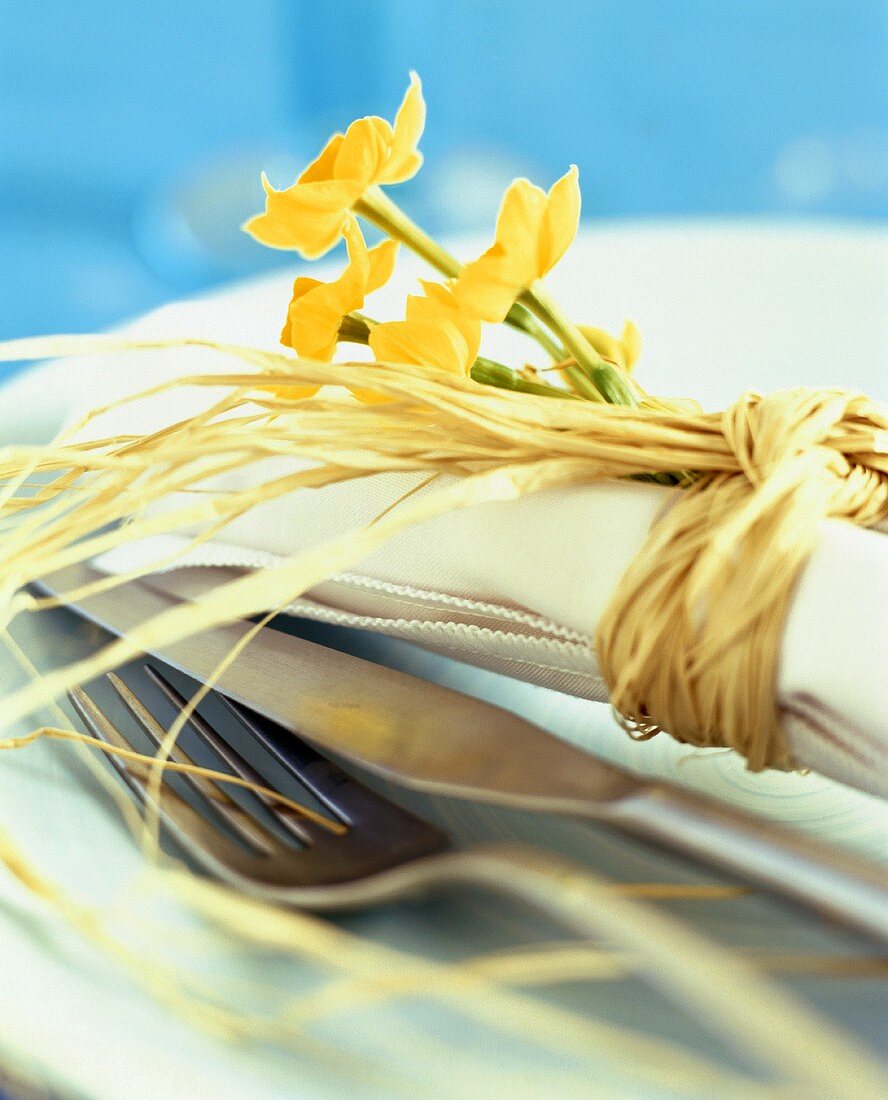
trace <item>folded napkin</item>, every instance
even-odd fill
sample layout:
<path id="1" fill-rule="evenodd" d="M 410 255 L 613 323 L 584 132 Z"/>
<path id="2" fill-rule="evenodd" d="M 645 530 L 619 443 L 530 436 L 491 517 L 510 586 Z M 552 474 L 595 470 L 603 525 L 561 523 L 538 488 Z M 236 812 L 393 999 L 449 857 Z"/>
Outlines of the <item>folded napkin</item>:
<path id="1" fill-rule="evenodd" d="M 607 700 L 592 646 L 596 626 L 620 576 L 643 541 L 667 494 L 661 487 L 639 483 L 610 482 L 533 494 L 512 502 L 487 504 L 454 512 L 405 531 L 351 570 L 314 588 L 292 606 L 292 613 L 405 638 L 458 659 L 589 699 Z M 888 589 L 888 545 L 884 534 L 828 520 L 795 594 L 782 642 L 778 690 L 787 739 L 798 763 L 861 789 L 888 796 L 888 738 L 885 676 L 886 634 L 881 604 Z M 183 556 L 175 566 L 251 568 L 275 563 L 301 549 L 372 520 L 420 480 L 416 475 L 384 475 L 294 495 L 258 507 L 225 529 L 224 535 Z M 157 311 L 124 330 L 128 336 L 165 338 L 195 336 L 274 349 L 291 277 L 277 277 Z M 88 406 L 191 372 L 242 370 L 242 364 L 202 348 L 133 354 L 112 363 L 106 358 L 68 368 L 90 379 Z M 88 429 L 94 434 L 150 430 L 205 404 L 206 394 L 182 388 L 109 413 Z M 185 534 L 160 536 L 109 553 L 96 564 L 111 573 L 154 564 L 189 545 Z M 228 476 L 227 487 L 255 482 L 254 470 Z M 505 333 L 492 353 L 508 358 L 514 334 Z M 660 384 L 647 372 L 644 379 L 651 390 L 676 391 L 678 385 Z M 281 473 L 276 463 L 266 463 L 262 475 Z M 404 293 L 404 278 L 388 294 Z"/>

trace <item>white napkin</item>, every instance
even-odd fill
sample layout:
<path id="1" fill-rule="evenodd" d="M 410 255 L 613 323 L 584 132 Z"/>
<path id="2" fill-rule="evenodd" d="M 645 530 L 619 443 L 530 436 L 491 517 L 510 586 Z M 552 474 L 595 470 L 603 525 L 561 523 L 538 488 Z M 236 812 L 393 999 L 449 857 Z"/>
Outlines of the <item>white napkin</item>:
<path id="1" fill-rule="evenodd" d="M 644 539 L 665 493 L 656 486 L 614 482 L 542 493 L 513 502 L 484 505 L 447 515 L 405 532 L 354 568 L 309 592 L 291 610 L 325 621 L 357 626 L 408 639 L 456 658 L 587 698 L 606 699 L 591 644 L 597 622 L 620 575 Z M 888 796 L 885 665 L 886 635 L 882 605 L 888 585 L 888 542 L 882 534 L 828 521 L 793 600 L 781 651 L 778 694 L 789 742 L 800 764 L 862 789 Z M 256 509 L 182 561 L 193 566 L 248 568 L 277 561 L 323 538 L 370 520 L 414 483 L 414 477 L 386 476 L 289 497 Z M 292 280 L 288 275 L 241 286 L 209 298 L 164 308 L 127 328 L 128 334 L 153 337 L 196 336 L 273 348 Z M 88 405 L 192 371 L 241 370 L 241 364 L 204 350 L 190 349 L 99 360 L 67 368 L 92 379 Z M 98 433 L 151 429 L 207 399 L 182 389 L 112 413 L 93 428 Z M 107 554 L 98 564 L 112 573 L 155 562 L 187 542 L 186 537 L 165 536 Z M 770 322 L 777 329 L 783 320 L 799 335 L 814 330 L 813 349 L 824 349 L 817 299 L 809 294 Z M 641 367 L 648 388 L 712 398 L 668 371 L 668 353 L 657 374 Z M 574 299 L 578 273 L 601 270 L 600 242 L 590 233 L 572 254 Z M 798 345 L 796 375 L 773 372 L 771 388 L 804 381 L 804 366 L 814 363 L 810 384 L 824 381 L 816 354 Z M 416 266 L 409 265 L 384 292 L 379 315 L 394 316 Z M 734 370 L 721 372 L 719 401 L 762 381 Z M 488 349 L 502 359 L 528 351 L 515 334 L 500 333 Z M 737 238 L 734 278 L 745 279 L 743 253 L 750 247 L 749 233 Z M 861 319 L 850 315 L 830 321 L 847 335 Z M 725 282 L 709 291 L 715 311 L 727 292 Z M 565 299 L 571 296 L 569 272 L 561 271 Z M 825 249 L 831 268 L 837 263 L 834 247 Z M 663 286 L 671 273 L 660 272 L 653 281 Z M 232 475 L 228 483 L 235 484 L 253 475 Z M 616 326 L 621 319 L 595 315 Z M 732 258 L 720 257 L 730 274 Z M 684 348 L 695 344 L 686 331 Z"/>

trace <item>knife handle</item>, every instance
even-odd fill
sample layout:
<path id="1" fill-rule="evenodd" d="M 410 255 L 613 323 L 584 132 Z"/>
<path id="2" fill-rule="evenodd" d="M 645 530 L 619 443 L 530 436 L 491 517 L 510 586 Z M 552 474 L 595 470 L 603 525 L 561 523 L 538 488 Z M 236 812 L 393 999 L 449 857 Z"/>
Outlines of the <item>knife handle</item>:
<path id="1" fill-rule="evenodd" d="M 770 821 L 741 812 L 673 785 L 650 783 L 613 803 L 605 819 L 647 839 L 658 841 L 774 891 L 793 898 L 818 911 L 888 942 L 888 871 Z"/>

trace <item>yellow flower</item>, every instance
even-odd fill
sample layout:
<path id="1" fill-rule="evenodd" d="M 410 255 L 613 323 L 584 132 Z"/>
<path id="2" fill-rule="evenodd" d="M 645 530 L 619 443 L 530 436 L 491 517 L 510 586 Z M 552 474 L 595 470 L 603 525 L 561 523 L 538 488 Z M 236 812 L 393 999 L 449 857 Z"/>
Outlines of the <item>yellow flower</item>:
<path id="1" fill-rule="evenodd" d="M 400 183 L 415 175 L 422 163 L 422 156 L 416 148 L 425 124 L 425 105 L 418 76 L 411 72 L 411 82 L 397 113 L 393 126 L 377 116 L 364 117 L 352 123 L 344 134 L 334 135 L 319 156 L 288 189 L 277 191 L 263 174 L 262 180 L 266 195 L 266 211 L 248 221 L 243 228 L 262 243 L 274 248 L 298 250 L 305 258 L 317 258 L 334 246 L 342 234 L 348 213 L 368 189 L 376 185 Z"/>
<path id="2" fill-rule="evenodd" d="M 552 186 L 548 194 L 525 179 L 516 179 L 506 191 L 497 220 L 494 245 L 479 258 L 465 267 L 459 277 L 455 289 L 456 296 L 467 312 L 491 322 L 502 321 L 521 292 L 552 269 L 564 254 L 576 235 L 581 205 L 577 168 L 573 165 L 568 172 Z"/>
<path id="3" fill-rule="evenodd" d="M 340 325 L 346 315 L 363 307 L 365 296 L 386 283 L 391 276 L 398 247 L 396 242 L 388 240 L 368 250 L 357 221 L 348 214 L 344 228 L 348 258 L 347 266 L 338 278 L 328 283 L 305 277 L 296 278 L 285 324 L 281 336 L 281 342 L 306 358 L 329 361 L 335 350 Z"/>
<path id="4" fill-rule="evenodd" d="M 631 372 L 640 355 L 641 347 L 641 335 L 632 321 L 626 320 L 619 340 L 604 330 L 590 326 L 578 325 L 579 330 L 598 353 L 606 360 L 615 364 L 628 373 Z"/>
<path id="5" fill-rule="evenodd" d="M 349 214 L 344 227 L 348 259 L 347 266 L 338 278 L 328 283 L 307 277 L 298 277 L 295 281 L 285 324 L 280 337 L 281 343 L 294 349 L 299 356 L 325 362 L 331 359 L 336 347 L 340 325 L 347 314 L 362 307 L 365 296 L 383 285 L 391 276 L 398 247 L 396 242 L 386 241 L 368 250 L 356 220 Z M 321 386 L 290 384 L 283 381 L 279 384 L 258 387 L 292 400 L 313 396 Z"/>
<path id="6" fill-rule="evenodd" d="M 371 328 L 369 343 L 377 360 L 398 363 L 418 364 L 453 373 L 468 375 L 477 356 L 480 344 L 481 330 L 480 322 L 464 312 L 449 288 L 443 285 L 421 281 L 425 296 L 408 296 L 405 321 L 382 323 Z"/>

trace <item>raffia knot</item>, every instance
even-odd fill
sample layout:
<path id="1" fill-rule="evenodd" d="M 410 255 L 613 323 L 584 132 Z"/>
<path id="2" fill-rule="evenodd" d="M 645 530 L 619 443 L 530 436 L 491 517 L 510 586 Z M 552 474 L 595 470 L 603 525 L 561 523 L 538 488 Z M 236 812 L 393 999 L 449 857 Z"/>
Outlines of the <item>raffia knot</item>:
<path id="1" fill-rule="evenodd" d="M 754 772 L 769 767 L 791 770 L 794 762 L 781 729 L 776 694 L 780 641 L 794 587 L 819 538 L 818 527 L 827 516 L 869 526 L 888 516 L 888 409 L 864 397 L 836 390 L 792 389 L 764 397 L 749 392 L 722 414 L 710 464 L 689 488 L 677 490 L 620 583 L 599 625 L 595 646 L 613 704 L 633 736 L 647 736 L 659 729 L 693 745 L 731 747 L 742 754 Z"/>

